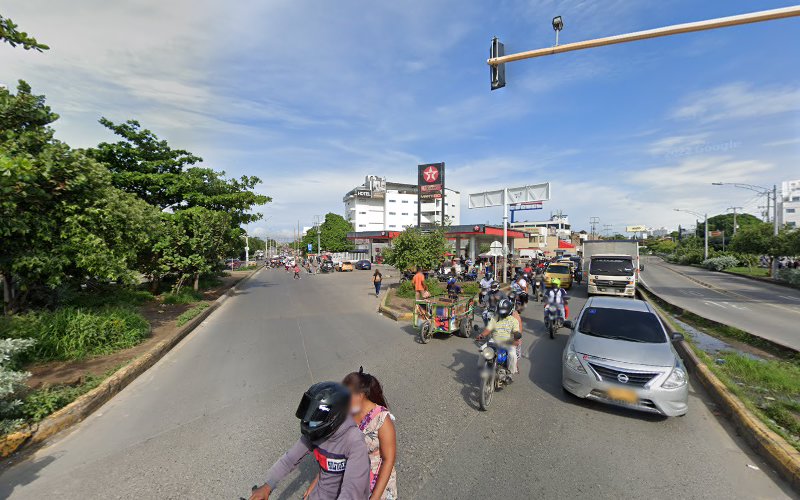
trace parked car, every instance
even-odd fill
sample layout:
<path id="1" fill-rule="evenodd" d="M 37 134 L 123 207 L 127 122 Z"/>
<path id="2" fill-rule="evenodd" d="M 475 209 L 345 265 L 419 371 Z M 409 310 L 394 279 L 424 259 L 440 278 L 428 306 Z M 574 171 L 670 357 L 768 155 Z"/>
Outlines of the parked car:
<path id="1" fill-rule="evenodd" d="M 348 261 L 343 261 L 339 266 L 339 271 L 345 272 L 348 271 L 352 271 L 354 270 L 354 266 L 352 262 Z"/>
<path id="2" fill-rule="evenodd" d="M 683 416 L 688 410 L 688 374 L 672 343 L 683 339 L 682 334 L 669 332 L 648 302 L 617 297 L 590 297 L 575 322 L 565 321 L 564 326 L 573 329 L 562 356 L 562 387 L 568 392 L 578 397 L 669 416 Z"/>
<path id="3" fill-rule="evenodd" d="M 370 261 L 365 259 L 364 259 L 357 261 L 354 266 L 356 269 L 361 270 L 371 270 L 371 265 L 372 265 Z"/>

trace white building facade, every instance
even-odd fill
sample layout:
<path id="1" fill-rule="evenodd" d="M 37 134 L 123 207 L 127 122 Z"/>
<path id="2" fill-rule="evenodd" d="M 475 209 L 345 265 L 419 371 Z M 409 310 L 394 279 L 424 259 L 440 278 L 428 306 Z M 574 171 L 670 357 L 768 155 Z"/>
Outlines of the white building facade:
<path id="1" fill-rule="evenodd" d="M 798 180 L 783 181 L 781 185 L 780 202 L 778 209 L 778 221 L 780 226 L 787 225 L 792 228 L 800 228 L 800 179 Z"/>
<path id="2" fill-rule="evenodd" d="M 443 209 L 447 224 L 460 225 L 460 193 L 446 188 L 444 199 L 418 204 L 417 193 L 417 185 L 392 182 L 387 182 L 385 178 L 374 176 L 367 176 L 365 183 L 351 190 L 344 196 L 345 218 L 351 222 L 355 232 L 374 231 L 400 231 L 409 226 L 416 226 L 419 218 L 422 225 L 441 224 Z"/>

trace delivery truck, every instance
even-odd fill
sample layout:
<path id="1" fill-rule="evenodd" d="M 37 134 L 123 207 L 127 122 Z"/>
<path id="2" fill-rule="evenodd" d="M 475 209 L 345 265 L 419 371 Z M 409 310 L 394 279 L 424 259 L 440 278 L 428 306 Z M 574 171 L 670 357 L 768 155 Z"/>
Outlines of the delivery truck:
<path id="1" fill-rule="evenodd" d="M 628 297 L 635 297 L 636 286 L 639 279 L 639 273 L 642 269 L 639 257 L 639 245 L 637 240 L 592 240 L 583 242 L 583 268 L 588 287 L 588 295 L 608 295 Z"/>

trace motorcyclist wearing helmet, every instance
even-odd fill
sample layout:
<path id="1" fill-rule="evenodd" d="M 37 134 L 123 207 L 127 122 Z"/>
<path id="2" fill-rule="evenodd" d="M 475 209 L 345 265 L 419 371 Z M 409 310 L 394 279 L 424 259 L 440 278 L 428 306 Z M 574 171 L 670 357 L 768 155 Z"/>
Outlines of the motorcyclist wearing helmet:
<path id="1" fill-rule="evenodd" d="M 487 337 L 491 336 L 494 341 L 508 349 L 508 359 L 509 371 L 513 374 L 518 373 L 517 361 L 518 361 L 517 351 L 514 347 L 520 343 L 521 334 L 520 323 L 513 315 L 514 307 L 513 303 L 508 298 L 504 298 L 497 304 L 497 315 L 491 319 L 485 329 L 475 340 L 481 340 Z"/>
<path id="2" fill-rule="evenodd" d="M 489 292 L 493 281 L 487 272 L 484 277 L 480 280 L 479 284 L 480 288 L 479 301 L 482 304 L 484 304 L 488 297 Z"/>
<path id="3" fill-rule="evenodd" d="M 552 281 L 552 288 L 545 291 L 544 300 L 545 308 L 551 304 L 556 306 L 562 319 L 567 319 L 567 302 L 569 298 L 566 290 L 561 287 L 561 280 L 557 278 Z"/>
<path id="4" fill-rule="evenodd" d="M 370 463 L 367 446 L 363 435 L 350 416 L 350 393 L 343 385 L 333 382 L 321 382 L 311 386 L 304 394 L 295 414 L 300 420 L 301 437 L 268 471 L 265 485 L 253 491 L 250 500 L 266 500 L 279 482 L 294 469 L 306 455 L 312 453 L 319 465 L 319 481 L 309 496 L 309 500 L 361 500 L 370 497 Z"/>

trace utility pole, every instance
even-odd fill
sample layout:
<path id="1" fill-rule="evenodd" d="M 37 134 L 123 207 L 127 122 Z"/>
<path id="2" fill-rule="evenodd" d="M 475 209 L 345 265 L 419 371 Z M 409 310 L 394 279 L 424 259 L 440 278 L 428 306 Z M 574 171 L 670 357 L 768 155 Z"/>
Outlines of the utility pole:
<path id="1" fill-rule="evenodd" d="M 726 210 L 732 210 L 733 214 L 733 234 L 735 237 L 735 235 L 737 231 L 737 210 L 740 210 L 744 208 L 742 207 L 737 207 L 733 206 L 735 207 L 730 207 Z"/>
<path id="2" fill-rule="evenodd" d="M 596 229 L 597 223 L 598 225 L 600 221 L 599 217 L 590 217 L 591 231 L 591 239 L 593 240 L 595 239 Z"/>
<path id="3" fill-rule="evenodd" d="M 321 217 L 323 217 L 319 215 L 315 215 L 315 220 L 314 224 L 317 236 L 317 255 L 321 255 Z"/>
<path id="4" fill-rule="evenodd" d="M 607 238 L 612 228 L 612 225 L 610 224 L 604 224 L 603 227 L 603 233 Z"/>

